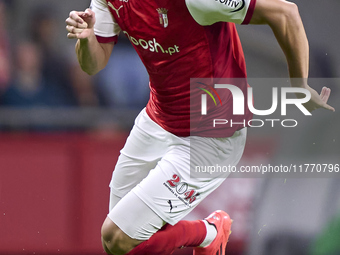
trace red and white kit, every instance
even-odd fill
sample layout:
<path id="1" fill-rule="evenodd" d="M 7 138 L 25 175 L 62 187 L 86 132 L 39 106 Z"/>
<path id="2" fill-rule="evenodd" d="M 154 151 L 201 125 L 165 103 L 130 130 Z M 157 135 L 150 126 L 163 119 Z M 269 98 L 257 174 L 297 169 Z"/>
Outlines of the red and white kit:
<path id="1" fill-rule="evenodd" d="M 204 125 L 194 130 L 190 129 L 190 78 L 246 78 L 245 60 L 239 38 L 234 23 L 245 24 L 249 23 L 255 7 L 255 0 L 151 0 L 147 1 L 133 0 L 92 0 L 91 7 L 96 15 L 95 33 L 100 43 L 117 42 L 117 35 L 122 34 L 128 37 L 144 64 L 150 77 L 150 99 L 146 107 L 139 115 L 119 159 L 110 185 L 112 194 L 118 197 L 123 197 L 130 191 L 136 195 L 163 220 L 173 225 L 188 213 L 205 197 L 220 185 L 223 180 L 216 178 L 190 178 L 190 165 L 208 165 L 215 164 L 224 165 L 236 165 L 243 153 L 246 131 L 241 124 L 230 126 L 226 125 L 213 129 Z M 236 120 L 250 120 L 252 116 L 247 107 L 244 115 L 232 116 L 232 97 L 229 90 L 224 90 L 220 94 L 224 104 L 211 113 L 211 117 L 222 115 Z M 115 219 L 119 213 L 114 213 L 111 219 L 129 235 L 138 239 L 133 230 L 126 229 L 123 225 L 124 219 Z M 194 139 L 201 147 L 190 152 L 190 139 Z M 238 86 L 244 93 L 247 88 L 246 79 Z M 208 158 L 199 155 L 210 155 Z"/>
<path id="2" fill-rule="evenodd" d="M 160 0 L 143 1 L 133 0 L 94 0 L 91 5 L 97 17 L 95 32 L 99 42 L 117 41 L 117 34 L 122 33 L 128 37 L 144 64 L 150 77 L 150 99 L 147 105 L 146 110 L 150 118 L 166 130 L 178 136 L 197 135 L 207 137 L 225 137 L 232 136 L 235 131 L 241 129 L 243 125 L 221 125 L 221 127 L 208 130 L 190 130 L 190 78 L 246 78 L 246 69 L 244 55 L 234 23 L 246 24 L 250 21 L 255 5 L 255 0 L 182 0 L 178 1 Z M 245 115 L 237 116 L 232 116 L 232 99 L 229 90 L 223 90 L 220 94 L 224 105 L 218 108 L 211 117 L 222 116 L 227 119 L 236 117 L 235 122 L 239 120 L 250 120 L 252 116 L 247 106 Z M 245 81 L 239 88 L 246 93 L 247 85 Z"/>

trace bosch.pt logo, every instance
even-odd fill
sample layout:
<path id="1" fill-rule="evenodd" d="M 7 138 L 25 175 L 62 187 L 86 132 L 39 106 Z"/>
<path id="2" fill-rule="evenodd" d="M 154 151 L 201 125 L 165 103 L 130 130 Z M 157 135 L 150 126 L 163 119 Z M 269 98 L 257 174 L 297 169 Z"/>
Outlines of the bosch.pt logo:
<path id="1" fill-rule="evenodd" d="M 215 0 L 215 2 L 218 2 L 227 6 L 231 8 L 236 9 L 230 12 L 237 12 L 241 10 L 245 7 L 245 0 Z"/>
<path id="2" fill-rule="evenodd" d="M 153 38 L 150 40 L 140 38 L 136 38 L 130 35 L 129 34 L 128 32 L 124 31 L 123 32 L 134 45 L 139 46 L 145 50 L 156 53 L 160 53 L 172 55 L 180 52 L 179 46 L 175 45 L 168 47 L 166 47 L 157 42 L 156 38 Z"/>

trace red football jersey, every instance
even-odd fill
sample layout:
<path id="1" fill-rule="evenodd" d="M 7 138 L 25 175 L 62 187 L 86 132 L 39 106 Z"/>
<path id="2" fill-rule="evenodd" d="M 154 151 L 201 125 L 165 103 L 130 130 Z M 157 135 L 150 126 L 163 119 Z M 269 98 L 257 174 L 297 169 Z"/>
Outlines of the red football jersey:
<path id="1" fill-rule="evenodd" d="M 92 0 L 91 7 L 96 14 L 97 19 L 95 27 L 95 32 L 100 43 L 115 41 L 118 34 L 123 33 L 128 37 L 144 64 L 150 77 L 150 99 L 146 107 L 149 117 L 166 130 L 178 136 L 184 136 L 195 135 L 209 137 L 231 137 L 235 131 L 243 128 L 245 123 L 253 117 L 247 107 L 245 107 L 245 114 L 234 116 L 232 106 L 233 99 L 229 90 L 222 90 L 218 92 L 223 104 L 214 108 L 210 101 L 208 105 L 208 116 L 190 118 L 193 109 L 201 109 L 199 97 L 203 93 L 198 84 L 190 84 L 190 78 L 246 78 L 246 69 L 244 55 L 235 26 L 232 22 L 245 24 L 250 21 L 255 5 L 255 0 L 180 0 L 176 1 L 160 0 L 141 1 L 137 0 Z M 239 124 L 232 125 L 228 124 L 213 127 L 211 120 L 222 117 L 226 119 L 231 119 Z M 246 79 L 236 83 L 246 96 L 247 84 Z"/>

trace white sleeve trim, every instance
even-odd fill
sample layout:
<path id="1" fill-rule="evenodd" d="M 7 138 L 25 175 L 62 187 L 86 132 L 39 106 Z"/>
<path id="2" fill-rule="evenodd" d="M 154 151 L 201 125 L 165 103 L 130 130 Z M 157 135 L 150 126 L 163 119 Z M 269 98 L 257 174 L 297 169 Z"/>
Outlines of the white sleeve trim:
<path id="1" fill-rule="evenodd" d="M 95 12 L 96 20 L 96 24 L 95 22 L 94 29 L 95 35 L 102 37 L 113 37 L 117 35 L 118 35 L 121 30 L 119 26 L 114 19 L 114 18 L 110 12 L 106 1 L 104 0 L 92 0 L 90 8 Z"/>
<path id="2" fill-rule="evenodd" d="M 188 9 L 190 13 L 197 23 L 201 25 L 210 25 L 220 21 L 238 23 L 236 24 L 241 24 L 245 18 L 250 4 L 250 0 L 185 0 Z"/>

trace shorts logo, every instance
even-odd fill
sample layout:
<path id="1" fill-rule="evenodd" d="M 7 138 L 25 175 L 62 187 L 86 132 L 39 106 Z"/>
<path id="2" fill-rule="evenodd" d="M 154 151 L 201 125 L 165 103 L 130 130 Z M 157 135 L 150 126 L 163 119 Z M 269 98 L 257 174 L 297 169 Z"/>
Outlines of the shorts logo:
<path id="1" fill-rule="evenodd" d="M 198 199 L 200 194 L 195 190 L 193 189 L 189 189 L 189 185 L 186 183 L 181 181 L 181 179 L 178 175 L 174 174 L 171 179 L 162 184 L 167 187 L 174 195 L 186 205 L 191 208 L 191 204 Z M 172 205 L 173 204 L 169 205 L 172 206 Z"/>
<path id="2" fill-rule="evenodd" d="M 161 24 L 164 28 L 168 27 L 168 18 L 167 14 L 168 10 L 164 8 L 158 8 L 157 11 L 159 15 L 159 16 L 160 26 Z"/>
<path id="3" fill-rule="evenodd" d="M 170 207 L 170 211 L 169 212 L 171 213 L 173 208 L 177 208 L 177 206 L 173 206 L 172 203 L 172 201 L 170 200 L 168 200 L 168 203 Z"/>

